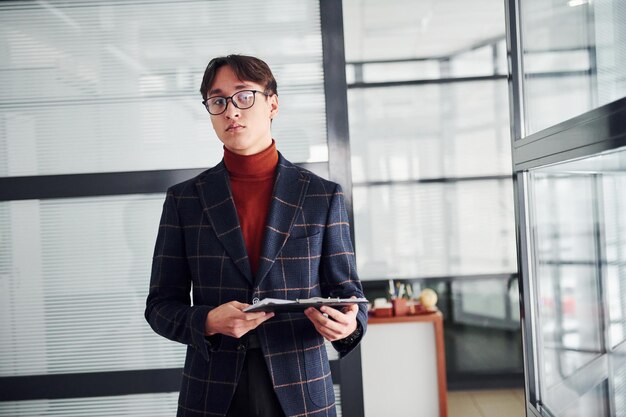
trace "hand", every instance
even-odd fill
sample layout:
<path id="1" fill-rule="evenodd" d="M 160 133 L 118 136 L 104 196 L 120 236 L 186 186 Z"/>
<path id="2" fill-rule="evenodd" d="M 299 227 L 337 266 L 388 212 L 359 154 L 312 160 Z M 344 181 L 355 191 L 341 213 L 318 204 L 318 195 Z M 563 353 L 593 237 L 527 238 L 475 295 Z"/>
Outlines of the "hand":
<path id="1" fill-rule="evenodd" d="M 357 322 L 356 317 L 359 309 L 357 304 L 353 304 L 340 311 L 331 307 L 323 306 L 320 308 L 321 312 L 315 308 L 311 307 L 305 310 L 305 314 L 311 321 L 317 330 L 323 337 L 329 341 L 336 341 L 345 338 L 355 331 L 357 327 Z"/>
<path id="2" fill-rule="evenodd" d="M 234 337 L 239 338 L 257 327 L 265 321 L 273 317 L 275 313 L 257 312 L 244 313 L 242 310 L 250 305 L 235 301 L 231 301 L 215 308 L 208 313 L 205 323 L 205 335 L 210 336 L 217 334 L 221 334 Z"/>

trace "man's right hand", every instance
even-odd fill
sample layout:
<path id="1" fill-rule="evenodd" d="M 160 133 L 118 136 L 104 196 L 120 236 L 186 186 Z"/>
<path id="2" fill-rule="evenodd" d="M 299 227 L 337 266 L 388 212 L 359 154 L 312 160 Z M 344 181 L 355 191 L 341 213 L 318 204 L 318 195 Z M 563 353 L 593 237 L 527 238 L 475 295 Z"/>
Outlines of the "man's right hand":
<path id="1" fill-rule="evenodd" d="M 260 325 L 260 324 L 274 316 L 274 313 L 256 312 L 245 313 L 242 310 L 250 305 L 235 301 L 231 301 L 215 308 L 208 313 L 205 325 L 205 335 L 211 336 L 217 333 L 233 337 L 239 338 Z"/>

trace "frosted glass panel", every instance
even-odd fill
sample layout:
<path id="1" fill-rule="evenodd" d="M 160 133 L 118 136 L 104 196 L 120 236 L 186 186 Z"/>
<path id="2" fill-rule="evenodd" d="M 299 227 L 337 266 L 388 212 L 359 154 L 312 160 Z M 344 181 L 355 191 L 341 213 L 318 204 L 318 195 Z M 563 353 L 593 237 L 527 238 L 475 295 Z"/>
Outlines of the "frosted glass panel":
<path id="1" fill-rule="evenodd" d="M 465 51 L 485 40 L 504 36 L 504 2 L 497 0 L 450 1 L 378 0 L 342 0 L 343 12 L 348 18 L 344 22 L 344 29 L 347 61 L 358 61 L 430 57 L 435 58 L 449 56 L 460 51 Z M 414 78 L 423 78 L 417 73 Z"/>
<path id="2" fill-rule="evenodd" d="M 612 394 L 615 398 L 615 404 L 616 416 L 622 416 L 626 415 L 626 352 L 623 345 L 616 353 L 617 354 L 611 356 L 612 363 L 609 365 L 613 372 L 613 378 L 614 378 L 612 386 L 613 390 Z"/>
<path id="3" fill-rule="evenodd" d="M 606 269 L 608 304 L 610 323 L 609 330 L 610 344 L 614 349 L 626 340 L 626 214 L 626 172 L 616 172 L 603 175 L 603 192 L 607 202 L 604 206 L 603 214 L 605 223 L 606 255 Z M 624 392 L 622 396 L 626 398 L 626 385 L 624 385 Z M 626 162 L 626 151 L 623 157 Z"/>
<path id="4" fill-rule="evenodd" d="M 0 92 L 0 176 L 17 176 L 47 174 L 123 171 L 206 167 L 215 164 L 223 154 L 221 144 L 213 132 L 208 114 L 202 105 L 199 89 L 204 70 L 210 58 L 230 53 L 243 53 L 260 56 L 271 66 L 278 81 L 282 111 L 273 124 L 273 133 L 282 152 L 294 162 L 327 162 L 326 127 L 319 3 L 315 0 L 288 2 L 276 0 L 238 2 L 236 9 L 229 1 L 149 1 L 111 2 L 107 1 L 73 2 L 51 0 L 44 2 L 5 1 L 0 3 Z"/>
<path id="5" fill-rule="evenodd" d="M 164 195 L 153 195 L 21 201 L 0 203 L 0 230 L 2 245 L 0 256 L 0 352 L 0 376 L 89 372 L 182 367 L 185 347 L 156 335 L 143 318 L 152 257 Z"/>
<path id="6" fill-rule="evenodd" d="M 356 247 L 360 278 L 367 279 L 407 278 L 475 274 L 510 273 L 516 270 L 513 199 L 509 177 L 511 171 L 510 128 L 506 80 L 497 80 L 452 82 L 447 78 L 493 74 L 503 67 L 505 26 L 503 3 L 489 0 L 467 3 L 393 1 L 385 2 L 348 0 L 343 2 L 348 79 L 357 83 L 348 92 Z M 400 84 L 404 80 L 423 80 L 424 84 Z M 366 85 L 374 82 L 396 82 L 390 85 Z"/>
<path id="7" fill-rule="evenodd" d="M 623 40 L 626 33 L 626 4 L 621 0 L 608 0 L 547 2 L 543 0 L 528 0 L 521 2 L 521 18 L 523 35 L 524 95 L 526 106 L 526 127 L 529 134 L 543 129 L 625 96 L 626 92 L 626 79 L 623 69 L 626 64 L 626 46 Z"/>
<path id="8" fill-rule="evenodd" d="M 58 416 L 69 417 L 126 416 L 131 417 L 135 416 L 166 417 L 174 416 L 176 412 L 178 393 L 162 393 L 156 394 L 129 395 L 112 397 L 103 397 L 81 398 L 7 402 L 0 402 L 0 417 L 25 417 Z"/>
<path id="9" fill-rule="evenodd" d="M 361 279 L 408 278 L 474 274 L 507 273 L 516 269 L 515 243 L 512 185 L 509 180 L 463 182 L 448 184 L 402 184 L 361 187 L 354 186 L 355 231 L 358 269 Z"/>
<path id="10" fill-rule="evenodd" d="M 493 45 L 488 45 L 475 49 L 471 49 L 455 56 L 451 61 L 451 75 L 458 77 L 481 76 L 496 74 L 507 75 L 506 48 L 506 43 L 504 37 Z"/>
<path id="11" fill-rule="evenodd" d="M 535 251 L 539 300 L 538 307 L 541 324 L 540 344 L 543 360 L 542 373 L 545 386 L 544 399 L 545 404 L 560 403 L 559 392 L 551 389 L 573 375 L 585 365 L 602 354 L 601 329 L 600 317 L 597 313 L 600 306 L 599 277 L 596 265 L 598 261 L 595 237 L 593 205 L 593 178 L 586 176 L 571 176 L 545 177 L 537 172 L 533 182 L 537 247 Z"/>
<path id="12" fill-rule="evenodd" d="M 624 333 L 626 326 L 626 289 L 623 284 L 626 277 L 626 228 L 625 224 L 626 202 L 623 191 L 626 186 L 626 148 L 615 151 L 535 169 L 530 172 L 530 188 L 532 244 L 532 268 L 536 283 L 537 311 L 538 366 L 541 380 L 541 402 L 557 416 L 587 416 L 593 410 L 593 415 L 609 416 L 605 401 L 615 401 L 616 407 L 623 408 L 625 392 L 623 375 Z"/>
<path id="13" fill-rule="evenodd" d="M 351 134 L 352 173 L 354 182 L 389 180 L 496 175 L 511 174 L 511 165 L 506 81 L 490 81 L 483 82 L 385 88 L 355 89 L 349 91 L 349 115 Z"/>

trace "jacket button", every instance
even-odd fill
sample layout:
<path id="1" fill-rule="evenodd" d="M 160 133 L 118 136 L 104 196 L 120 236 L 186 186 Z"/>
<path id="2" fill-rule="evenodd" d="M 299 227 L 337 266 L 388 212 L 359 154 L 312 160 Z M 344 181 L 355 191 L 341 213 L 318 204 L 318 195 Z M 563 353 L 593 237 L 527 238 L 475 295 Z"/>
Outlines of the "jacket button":
<path id="1" fill-rule="evenodd" d="M 244 344 L 240 344 L 236 347 L 237 351 L 244 351 L 246 350 L 246 346 Z"/>
<path id="2" fill-rule="evenodd" d="M 252 301 L 252 304 L 256 304 L 260 302 L 258 301 L 260 301 L 258 297 L 254 297 Z"/>

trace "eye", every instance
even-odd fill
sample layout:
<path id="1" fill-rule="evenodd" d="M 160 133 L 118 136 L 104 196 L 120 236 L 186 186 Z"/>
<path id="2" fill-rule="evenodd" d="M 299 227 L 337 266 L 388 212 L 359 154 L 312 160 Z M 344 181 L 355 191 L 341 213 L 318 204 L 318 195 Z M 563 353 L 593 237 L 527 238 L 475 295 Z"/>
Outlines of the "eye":
<path id="1" fill-rule="evenodd" d="M 243 104 L 249 104 L 253 101 L 254 95 L 255 94 L 251 91 L 242 91 L 237 94 L 236 97 L 237 102 Z"/>
<path id="2" fill-rule="evenodd" d="M 222 107 L 226 105 L 226 98 L 222 97 L 215 97 L 208 100 L 208 102 L 209 106 L 216 107 Z"/>

